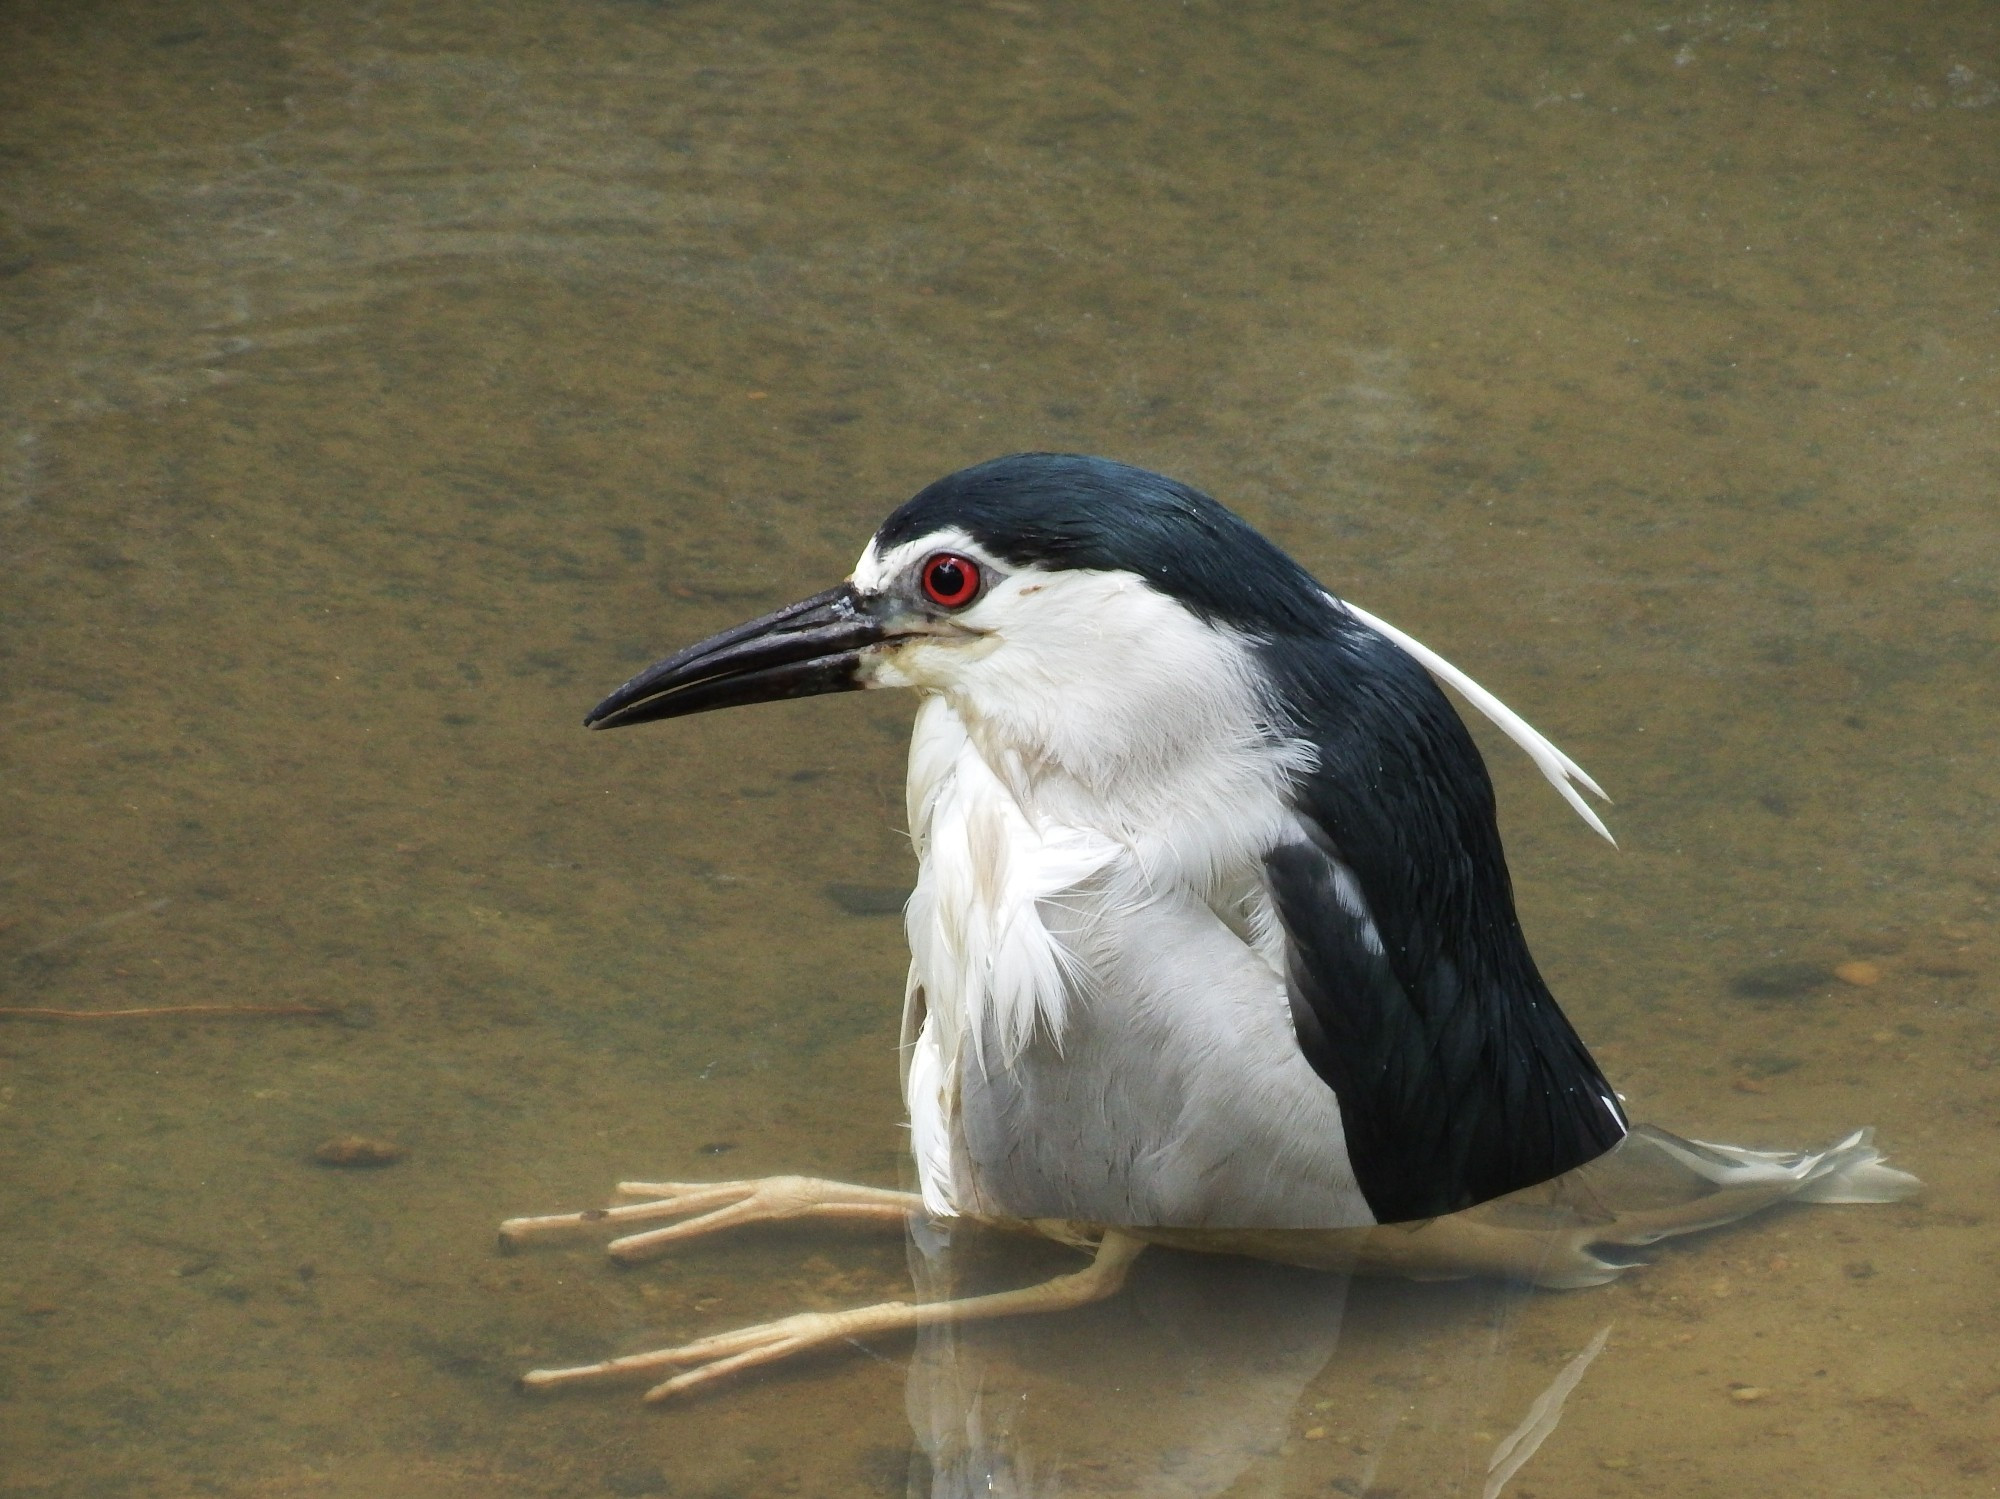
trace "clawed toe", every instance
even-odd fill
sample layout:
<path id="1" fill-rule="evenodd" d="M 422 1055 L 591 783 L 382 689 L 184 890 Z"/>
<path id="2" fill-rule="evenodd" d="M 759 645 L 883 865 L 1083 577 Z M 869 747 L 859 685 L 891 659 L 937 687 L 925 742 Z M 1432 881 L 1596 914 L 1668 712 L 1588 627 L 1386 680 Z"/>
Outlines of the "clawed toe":
<path id="1" fill-rule="evenodd" d="M 525 1389 L 545 1390 L 568 1384 L 693 1365 L 649 1388 L 643 1399 L 658 1402 L 745 1369 L 774 1362 L 828 1343 L 906 1331 L 930 1324 L 1055 1311 L 1082 1306 L 1117 1292 L 1144 1243 L 1114 1230 L 1105 1233 L 1089 1266 L 1036 1285 L 955 1300 L 922 1303 L 888 1302 L 846 1311 L 801 1313 L 782 1319 L 700 1339 L 673 1348 L 566 1368 L 531 1371 L 520 1380 Z"/>
<path id="2" fill-rule="evenodd" d="M 651 1387 L 642 1398 L 652 1404 L 732 1373 L 765 1363 L 781 1360 L 843 1336 L 842 1327 L 856 1319 L 871 1320 L 905 1310 L 899 1303 L 842 1314 L 806 1313 L 695 1340 L 677 1347 L 565 1368 L 532 1370 L 520 1378 L 523 1389 L 545 1392 L 569 1384 L 648 1373 L 681 1365 L 695 1365 Z"/>
<path id="3" fill-rule="evenodd" d="M 608 1251 L 623 1262 L 643 1259 L 678 1241 L 745 1224 L 809 1216 L 836 1217 L 899 1223 L 922 1206 L 915 1194 L 795 1176 L 717 1183 L 619 1183 L 618 1195 L 647 1200 L 562 1214 L 515 1218 L 504 1221 L 499 1231 L 502 1248 L 513 1248 L 532 1238 L 583 1228 L 613 1227 L 670 1219 L 682 1221 L 612 1240 Z"/>

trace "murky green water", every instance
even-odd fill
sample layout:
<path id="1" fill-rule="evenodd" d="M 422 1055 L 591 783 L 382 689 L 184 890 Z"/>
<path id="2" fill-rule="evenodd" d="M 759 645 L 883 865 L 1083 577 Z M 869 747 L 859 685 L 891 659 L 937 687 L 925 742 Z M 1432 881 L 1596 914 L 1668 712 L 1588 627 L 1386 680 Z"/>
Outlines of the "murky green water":
<path id="1" fill-rule="evenodd" d="M 1028 1493 L 1476 1494 L 1493 1444 L 1604 1323 L 1611 1341 L 1510 1495 L 1991 1494 L 2000 1484 L 1996 763 L 2000 16 L 1983 3 L 1157 6 L 660 4 L 287 6 L 15 3 L 0 10 L 0 686 L 5 686 L 0 1004 L 66 1008 L 312 1003 L 345 1019 L 7 1021 L 0 1036 L 0 1493 L 19 1495 L 904 1494 L 956 1482 L 942 1431 L 983 1410 L 1002 1482 Z M 1803 1145 L 1866 1122 L 1930 1190 L 1913 1205 L 1787 1212 L 1684 1248 L 1617 1286 L 1566 1295 L 1356 1284 L 1154 1256 L 1123 1303 L 942 1341 L 825 1358 L 656 1412 L 613 1390 L 537 1402 L 511 1390 L 514 1372 L 909 1288 L 898 1235 L 751 1232 L 618 1273 L 588 1243 L 499 1258 L 498 1218 L 601 1200 L 614 1179 L 799 1171 L 896 1181 L 899 928 L 839 887 L 901 886 L 901 700 L 846 697 L 599 736 L 577 727 L 588 704 L 659 651 L 839 578 L 889 505 L 941 471 L 1024 446 L 1096 450 L 1195 480 L 1273 532 L 1335 587 L 1447 652 L 1547 730 L 1613 791 L 1619 853 L 1598 844 L 1504 745 L 1493 753 L 1526 921 L 1557 990 L 1642 1117 L 1715 1139 Z M 373 1172 L 312 1165 L 315 1144 L 350 1131 L 400 1141 L 408 1158 Z M 1055 1249 L 974 1246 L 1002 1284 L 1066 1263 Z"/>

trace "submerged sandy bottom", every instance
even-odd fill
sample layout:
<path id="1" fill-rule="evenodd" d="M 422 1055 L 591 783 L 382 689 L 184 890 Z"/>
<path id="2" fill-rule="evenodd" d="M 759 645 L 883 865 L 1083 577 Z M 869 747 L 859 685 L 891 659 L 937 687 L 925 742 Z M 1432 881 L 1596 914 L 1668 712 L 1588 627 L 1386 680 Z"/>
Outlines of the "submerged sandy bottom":
<path id="1" fill-rule="evenodd" d="M 4 550 L 0 1005 L 67 1008 L 312 1003 L 340 1017 L 0 1023 L 0 1495 L 848 1494 L 1012 1491 L 1039 1494 L 1477 1495 L 1491 1450 L 1603 1326 L 1610 1337 L 1510 1495 L 1990 1493 L 2000 1371 L 1996 1245 L 1994 606 L 1999 596 L 1991 178 L 2000 96 L 1990 9 L 1798 5 L 1308 10 L 656 6 L 609 0 L 563 7 L 16 6 L 0 61 L 0 545 Z M 654 654 L 838 579 L 889 504 L 949 467 L 1026 446 L 1099 450 L 1212 489 L 1357 600 L 1447 653 L 1545 729 L 1612 791 L 1620 852 L 1598 844 L 1503 743 L 1490 745 L 1525 921 L 1552 984 L 1641 1117 L 1709 1139 L 1801 1146 L 1866 1123 L 1930 1188 L 1913 1204 L 1778 1212 L 1589 1293 L 1371 1284 L 1153 1254 L 1119 1303 L 1039 1324 L 839 1352 L 660 1411 L 613 1391 L 531 1401 L 510 1386 L 521 1368 L 640 1348 L 792 1310 L 907 1294 L 915 1270 L 1004 1286 L 1072 1264 L 1059 1249 L 959 1237 L 941 1268 L 897 1234 L 754 1231 L 621 1272 L 585 1243 L 499 1256 L 500 1217 L 599 1201 L 618 1178 L 810 1173 L 896 1182 L 901 750 L 911 704 L 861 695 L 590 737 L 583 709 Z M 356 1133 L 407 1152 L 375 1170 L 318 1165 L 314 1147 Z"/>

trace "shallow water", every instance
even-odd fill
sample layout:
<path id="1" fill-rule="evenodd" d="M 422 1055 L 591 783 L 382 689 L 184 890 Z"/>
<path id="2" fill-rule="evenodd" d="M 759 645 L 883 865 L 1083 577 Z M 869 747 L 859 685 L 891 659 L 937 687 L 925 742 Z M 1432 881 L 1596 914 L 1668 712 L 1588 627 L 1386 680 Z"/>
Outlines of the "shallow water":
<path id="1" fill-rule="evenodd" d="M 1995 286 L 2000 16 L 1982 3 L 1241 7 L 583 4 L 563 6 L 12 4 L 0 19 L 0 541 L 5 553 L 0 1005 L 69 1008 L 312 1003 L 342 1016 L 0 1024 L 0 1494 L 904 1494 L 986 1463 L 1031 1493 L 1478 1494 L 1491 1448 L 1604 1324 L 1611 1338 L 1509 1495 L 1995 1493 L 2000 1390 L 1995 606 L 2000 600 Z M 615 1179 L 809 1172 L 892 1183 L 902 1168 L 895 1058 L 901 762 L 910 702 L 860 695 L 586 736 L 582 710 L 663 650 L 838 579 L 892 502 L 958 464 L 1027 446 L 1105 452 L 1198 482 L 1280 538 L 1329 584 L 1449 654 L 1553 736 L 1613 792 L 1617 852 L 1585 832 L 1512 749 L 1488 735 L 1524 916 L 1545 971 L 1641 1117 L 1707 1138 L 1792 1146 L 1866 1123 L 1929 1188 L 1914 1204 L 1774 1213 L 1590 1293 L 1354 1284 L 1154 1255 L 1128 1299 L 1072 1318 L 985 1331 L 822 1358 L 660 1412 L 614 1389 L 537 1402 L 511 1390 L 516 1371 L 908 1290 L 911 1250 L 895 1234 L 751 1232 L 618 1273 L 587 1243 L 498 1257 L 501 1216 L 599 1202 Z M 318 1142 L 348 1132 L 394 1139 L 408 1157 L 370 1172 L 313 1165 Z M 1068 1261 L 1055 1249 L 972 1244 L 970 1273 L 1011 1284 Z M 966 1457 L 937 1436 L 978 1409 L 993 1451 Z"/>

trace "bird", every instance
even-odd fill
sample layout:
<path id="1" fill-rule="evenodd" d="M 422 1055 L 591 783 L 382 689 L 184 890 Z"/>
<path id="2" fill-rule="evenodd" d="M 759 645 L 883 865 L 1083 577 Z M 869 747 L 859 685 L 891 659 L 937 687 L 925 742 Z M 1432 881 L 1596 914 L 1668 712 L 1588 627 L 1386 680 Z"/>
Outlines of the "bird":
<path id="1" fill-rule="evenodd" d="M 668 655 L 609 694 L 584 720 L 600 731 L 763 702 L 858 690 L 914 690 L 906 811 L 919 871 L 904 914 L 911 956 L 899 1041 L 916 1192 L 784 1176 L 743 1183 L 623 1182 L 620 1206 L 507 1220 L 503 1245 L 575 1228 L 675 1221 L 616 1239 L 611 1254 L 631 1261 L 723 1227 L 789 1218 L 901 1223 L 915 1216 L 1026 1229 L 1090 1253 L 1086 1266 L 1046 1282 L 983 1296 L 804 1314 L 658 1351 L 524 1375 L 529 1389 L 678 1369 L 647 1392 L 656 1401 L 828 1342 L 940 1322 L 1058 1310 L 1112 1295 L 1148 1244 L 1422 1278 L 1486 1273 L 1553 1286 L 1594 1285 L 1631 1267 L 1636 1246 L 1729 1221 L 1776 1201 L 1890 1201 L 1915 1189 L 1860 1130 L 1819 1151 L 1767 1152 L 1691 1140 L 1628 1120 L 1619 1096 L 1541 977 L 1518 918 L 1488 770 L 1444 684 L 1495 723 L 1596 833 L 1612 836 L 1582 793 L 1605 794 L 1579 766 L 1486 689 L 1422 643 L 1333 592 L 1239 516 L 1190 484 L 1107 458 L 1035 451 L 992 459 L 935 480 L 887 516 L 844 583 Z"/>

